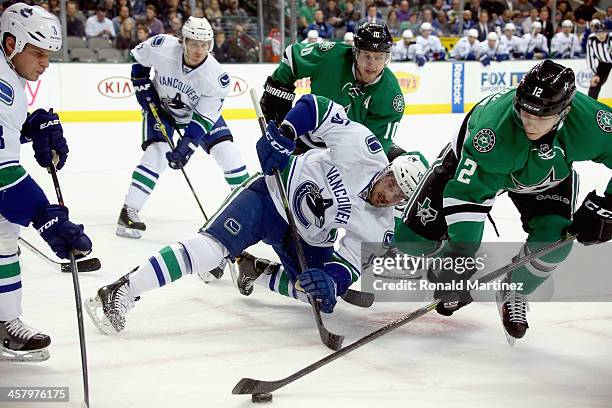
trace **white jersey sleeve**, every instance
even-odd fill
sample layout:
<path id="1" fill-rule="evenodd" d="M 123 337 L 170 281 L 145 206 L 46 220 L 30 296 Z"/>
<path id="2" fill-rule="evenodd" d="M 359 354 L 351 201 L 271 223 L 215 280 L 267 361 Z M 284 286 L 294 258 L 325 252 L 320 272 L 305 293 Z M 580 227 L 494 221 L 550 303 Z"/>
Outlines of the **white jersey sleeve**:
<path id="1" fill-rule="evenodd" d="M 0 168 L 10 165 L 19 165 L 21 141 L 20 143 L 21 128 L 27 117 L 27 98 L 25 92 L 25 87 L 26 81 L 18 77 L 14 70 L 11 69 L 3 56 L 0 59 Z"/>

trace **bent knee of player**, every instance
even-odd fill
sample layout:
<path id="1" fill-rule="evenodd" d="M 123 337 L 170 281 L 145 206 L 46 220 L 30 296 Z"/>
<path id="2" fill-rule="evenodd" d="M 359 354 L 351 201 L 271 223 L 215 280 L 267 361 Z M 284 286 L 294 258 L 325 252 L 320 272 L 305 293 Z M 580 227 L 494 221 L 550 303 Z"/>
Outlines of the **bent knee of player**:
<path id="1" fill-rule="evenodd" d="M 206 232 L 202 232 L 196 234 L 189 238 L 180 241 L 180 243 L 185 249 L 191 263 L 191 270 L 194 272 L 202 271 L 206 272 L 211 270 L 218 266 L 222 259 L 228 255 L 228 251 L 222 243 Z"/>
<path id="2" fill-rule="evenodd" d="M 155 142 L 148 145 L 142 157 L 140 164 L 159 174 L 166 170 L 168 166 L 168 162 L 166 157 L 166 153 L 171 151 L 169 145 L 165 142 Z"/>
<path id="3" fill-rule="evenodd" d="M 20 232 L 20 226 L 16 224 L 11 223 L 5 219 L 0 220 L 0 255 L 12 255 L 17 253 L 18 249 L 18 239 Z"/>

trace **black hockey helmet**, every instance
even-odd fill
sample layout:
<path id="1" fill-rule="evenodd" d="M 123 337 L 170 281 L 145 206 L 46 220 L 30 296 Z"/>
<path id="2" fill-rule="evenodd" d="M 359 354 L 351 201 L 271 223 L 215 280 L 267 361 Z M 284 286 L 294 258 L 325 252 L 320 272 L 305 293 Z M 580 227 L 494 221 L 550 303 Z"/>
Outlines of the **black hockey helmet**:
<path id="1" fill-rule="evenodd" d="M 393 45 L 393 39 L 386 25 L 374 23 L 366 22 L 358 28 L 354 36 L 354 45 L 355 49 L 377 52 L 390 52 L 391 48 Z"/>
<path id="2" fill-rule="evenodd" d="M 574 72 L 569 68 L 565 67 L 550 60 L 544 60 L 525 74 L 517 88 L 514 100 L 514 107 L 518 114 L 522 110 L 534 115 L 542 117 L 557 114 L 561 114 L 571 103 L 576 92 L 575 77 Z"/>

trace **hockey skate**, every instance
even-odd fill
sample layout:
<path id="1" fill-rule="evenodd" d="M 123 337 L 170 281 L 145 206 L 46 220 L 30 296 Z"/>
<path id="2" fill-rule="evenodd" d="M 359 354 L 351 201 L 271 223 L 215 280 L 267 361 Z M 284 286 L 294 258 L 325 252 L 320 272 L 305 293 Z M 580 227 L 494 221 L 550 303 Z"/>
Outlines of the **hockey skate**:
<path id="1" fill-rule="evenodd" d="M 50 356 L 47 348 L 51 342 L 50 337 L 26 325 L 19 318 L 9 321 L 0 321 L 0 339 L 3 347 L 0 356 L 0 360 L 4 361 L 19 362 L 41 362 L 47 360 Z"/>
<path id="2" fill-rule="evenodd" d="M 529 327 L 526 316 L 529 309 L 528 301 L 526 296 L 512 290 L 506 290 L 502 289 L 496 293 L 496 300 L 499 312 L 502 322 L 507 341 L 512 347 L 516 340 L 523 337 Z M 504 283 L 511 283 L 511 277 L 509 276 L 504 281 Z"/>
<path id="3" fill-rule="evenodd" d="M 198 277 L 206 283 L 210 283 L 214 279 L 219 279 L 223 276 L 225 267 L 227 264 L 227 259 L 225 258 L 220 262 L 219 266 L 209 271 L 198 271 L 197 273 Z"/>
<path id="4" fill-rule="evenodd" d="M 134 302 L 140 298 L 135 298 L 129 285 L 129 276 L 133 271 L 114 282 L 99 289 L 96 296 L 91 298 L 86 299 L 85 304 L 87 312 L 95 325 L 103 334 L 113 334 L 118 333 L 124 329 L 125 325 L 125 317 L 130 310 L 134 307 Z"/>
<path id="5" fill-rule="evenodd" d="M 240 256 L 236 258 L 239 272 L 235 284 L 241 294 L 248 296 L 252 293 L 255 280 L 262 274 L 271 274 L 274 270 L 278 268 L 279 264 L 262 258 L 257 258 L 243 250 Z"/>
<path id="6" fill-rule="evenodd" d="M 120 213 L 118 220 L 118 224 L 117 228 L 116 233 L 119 236 L 131 238 L 141 238 L 143 233 L 146 229 L 146 225 L 141 221 L 138 215 L 138 211 L 125 205 L 124 205 Z"/>

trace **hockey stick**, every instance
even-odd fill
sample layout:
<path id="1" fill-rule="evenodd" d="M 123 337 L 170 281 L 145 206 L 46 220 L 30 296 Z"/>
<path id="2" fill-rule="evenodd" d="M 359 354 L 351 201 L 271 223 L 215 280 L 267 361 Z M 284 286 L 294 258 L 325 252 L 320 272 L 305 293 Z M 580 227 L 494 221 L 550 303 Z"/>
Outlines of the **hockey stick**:
<path id="1" fill-rule="evenodd" d="M 38 249 L 33 245 L 21 237 L 17 238 L 22 244 L 33 252 L 50 265 L 54 267 L 59 267 L 61 272 L 68 273 L 72 272 L 71 263 L 69 262 L 59 262 L 52 259 L 46 255 Z M 77 262 L 78 273 L 85 272 L 90 272 L 99 270 L 101 268 L 101 264 L 98 258 L 91 258 L 78 261 Z"/>
<path id="2" fill-rule="evenodd" d="M 83 382 L 84 400 L 82 407 L 84 408 L 89 408 L 89 391 L 88 372 L 86 346 L 84 329 L 81 294 L 78 275 L 78 266 L 75 257 L 74 251 L 71 251 L 70 256 L 70 264 L 73 281 L 74 292 L 75 298 L 80 346 Z M 49 169 L 53 182 L 59 205 L 65 206 L 57 175 L 54 162 L 49 168 Z"/>
<path id="3" fill-rule="evenodd" d="M 431 311 L 435 310 L 440 300 L 436 300 L 426 305 L 415 311 L 396 320 L 361 338 L 347 346 L 309 365 L 289 376 L 279 380 L 273 381 L 266 381 L 247 378 L 242 378 L 235 386 L 232 391 L 232 394 L 255 394 L 270 393 L 293 382 L 306 375 L 351 352 L 380 337 L 406 324 Z M 564 246 L 573 241 L 576 237 L 571 235 L 556 241 L 512 262 L 507 265 L 489 273 L 477 281 L 484 283 L 489 282 L 504 275 L 529 262 Z"/>
<path id="4" fill-rule="evenodd" d="M 160 130 L 166 141 L 172 150 L 174 150 L 175 146 L 172 140 L 167 133 L 165 127 L 162 122 L 160 118 L 154 103 L 149 99 L 148 99 L 151 112 L 155 119 Z M 184 168 L 185 167 L 181 167 L 182 173 L 189 187 L 206 222 L 209 220 L 198 197 Z M 237 276 L 235 269 L 234 263 L 230 261 L 229 266 L 232 277 Z M 213 274 L 217 279 L 221 278 L 215 275 Z M 179 134 L 178 129 L 179 128 L 175 128 Z M 223 269 L 220 265 L 219 269 Z"/>
<path id="5" fill-rule="evenodd" d="M 274 169 L 274 175 L 284 209 L 289 225 L 289 227 L 296 250 L 300 268 L 303 272 L 307 269 L 307 265 L 303 249 L 292 212 L 290 210 L 287 195 L 278 169 Z M 314 317 L 322 342 L 329 348 L 333 350 L 340 350 L 344 337 L 333 333 L 327 330 L 323 323 L 318 302 L 313 299 L 310 295 L 307 295 L 309 302 L 312 307 Z M 250 94 L 262 135 L 265 135 L 265 120 L 259 104 L 259 100 L 256 90 L 252 88 Z"/>

